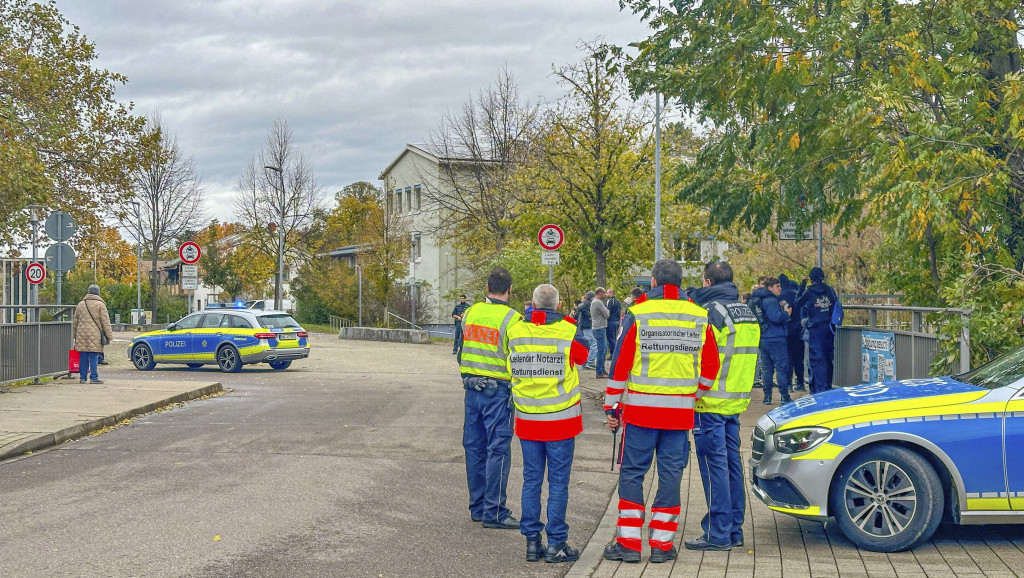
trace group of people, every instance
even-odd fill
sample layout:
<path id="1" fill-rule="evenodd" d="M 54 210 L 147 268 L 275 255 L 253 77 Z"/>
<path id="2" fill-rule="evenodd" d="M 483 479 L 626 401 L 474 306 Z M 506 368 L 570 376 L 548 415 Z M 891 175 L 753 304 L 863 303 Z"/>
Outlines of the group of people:
<path id="1" fill-rule="evenodd" d="M 841 323 L 842 308 L 835 290 L 824 282 L 824 271 L 815 266 L 799 285 L 784 274 L 774 277 L 763 277 L 743 298 L 757 318 L 761 329 L 759 367 L 756 380 L 762 384 L 764 395 L 763 404 L 772 404 L 772 389 L 778 389 L 782 404 L 791 401 L 790 390 L 805 391 L 804 348 L 807 343 L 811 394 L 832 389 L 835 325 Z"/>
<path id="2" fill-rule="evenodd" d="M 616 540 L 604 549 L 606 559 L 639 562 L 646 511 L 643 495 L 643 479 L 656 459 L 659 486 L 651 507 L 647 535 L 654 564 L 678 557 L 674 544 L 680 512 L 680 481 L 689 457 L 689 433 L 691 429 L 709 511 L 702 521 L 702 535 L 684 543 L 689 550 L 726 550 L 743 545 L 742 529 L 744 500 L 738 417 L 748 406 L 757 364 L 760 326 L 752 310 L 741 301 L 729 264 L 716 261 L 705 266 L 703 287 L 689 293 L 681 288 L 682 270 L 677 262 L 662 258 L 652 268 L 651 289 L 633 299 L 615 332 L 604 405 L 607 426 L 614 432 L 623 428 Z M 595 311 L 602 320 L 612 319 L 609 293 L 598 288 L 574 310 L 577 317 L 590 313 L 590 330 L 584 334 L 581 320 L 560 314 L 559 290 L 545 283 L 533 289 L 532 311 L 525 318 L 508 305 L 513 280 L 507 270 L 496 267 L 487 278 L 487 299 L 458 312 L 463 340 L 459 360 L 465 395 L 464 439 L 471 518 L 485 528 L 517 529 L 525 536 L 527 561 L 566 562 L 576 560 L 580 552 L 567 544 L 568 528 L 565 517 L 576 436 L 583 431 L 579 369 L 594 360 L 596 373 L 603 374 L 601 348 L 607 345 L 608 326 L 594 323 Z M 518 520 L 505 504 L 512 434 L 520 437 L 523 456 L 522 518 Z M 541 522 L 541 493 L 546 469 L 548 486 L 547 522 Z"/>

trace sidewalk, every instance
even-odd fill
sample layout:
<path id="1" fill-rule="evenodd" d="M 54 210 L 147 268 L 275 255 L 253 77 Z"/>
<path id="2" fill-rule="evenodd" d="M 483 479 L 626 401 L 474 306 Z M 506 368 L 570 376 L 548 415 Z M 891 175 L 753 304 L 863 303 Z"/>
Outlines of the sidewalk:
<path id="1" fill-rule="evenodd" d="M 0 461 L 30 452 L 36 451 L 84 436 L 132 417 L 147 413 L 168 405 L 186 401 L 223 391 L 222 384 L 215 382 L 211 383 L 171 381 L 127 380 L 107 380 L 103 385 L 79 384 L 77 373 L 70 379 L 59 379 L 39 384 L 14 387 L 0 391 Z"/>

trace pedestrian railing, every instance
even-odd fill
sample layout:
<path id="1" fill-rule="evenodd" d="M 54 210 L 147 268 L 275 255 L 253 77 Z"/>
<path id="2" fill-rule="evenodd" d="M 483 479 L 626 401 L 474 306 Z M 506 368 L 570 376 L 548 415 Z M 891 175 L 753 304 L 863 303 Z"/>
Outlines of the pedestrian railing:
<path id="1" fill-rule="evenodd" d="M 340 333 L 341 328 L 346 327 L 355 327 L 356 323 L 346 318 L 340 317 L 341 316 L 329 315 L 329 322 L 331 329 L 333 333 Z"/>
<path id="2" fill-rule="evenodd" d="M 864 331 L 888 332 L 894 334 L 895 378 L 900 379 L 922 378 L 932 375 L 932 367 L 939 353 L 939 330 L 951 321 L 959 319 L 961 327 L 958 337 L 959 358 L 939 373 L 962 373 L 970 370 L 969 325 L 970 309 L 899 306 L 901 305 L 867 305 L 847 304 L 849 300 L 844 299 L 843 306 L 845 314 L 844 326 L 838 328 L 836 339 L 835 363 L 833 376 L 835 385 L 840 386 L 864 383 L 863 369 L 865 361 L 862 349 L 862 339 Z"/>
<path id="3" fill-rule="evenodd" d="M 53 318 L 60 319 L 67 318 L 71 307 L 65 306 L 50 306 L 6 305 L 0 307 L 4 310 L 13 309 L 22 314 L 21 318 L 31 320 L 26 322 L 6 323 L 0 322 L 0 386 L 16 382 L 32 380 L 37 381 L 41 378 L 68 374 L 68 353 L 72 346 L 71 322 L 67 320 L 49 321 L 41 321 L 44 311 L 53 312 Z"/>

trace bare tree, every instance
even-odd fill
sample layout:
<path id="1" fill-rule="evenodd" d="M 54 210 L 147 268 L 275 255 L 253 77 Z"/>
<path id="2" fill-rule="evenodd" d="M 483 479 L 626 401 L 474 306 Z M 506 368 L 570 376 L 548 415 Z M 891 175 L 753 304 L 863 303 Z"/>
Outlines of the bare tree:
<path id="1" fill-rule="evenodd" d="M 235 203 L 235 211 L 238 218 L 247 228 L 245 236 L 263 251 L 276 256 L 279 249 L 279 226 L 283 229 L 283 259 L 303 260 L 309 256 L 310 241 L 316 238 L 325 216 L 322 195 L 311 166 L 303 155 L 294 147 L 292 131 L 286 121 L 277 118 L 269 131 L 264 148 L 248 162 L 238 180 L 239 193 Z M 283 280 L 275 274 L 275 296 Z"/>
<path id="2" fill-rule="evenodd" d="M 157 311 L 157 288 L 159 284 L 158 258 L 161 251 L 168 249 L 187 231 L 201 228 L 205 221 L 204 191 L 192 156 L 186 156 L 180 148 L 175 137 L 163 131 L 161 116 L 154 114 L 148 120 L 143 141 L 148 140 L 155 143 L 145 151 L 142 162 L 134 173 L 134 202 L 129 199 L 120 211 L 128 217 L 126 225 L 147 250 L 151 261 L 150 283 L 152 288 L 151 309 L 155 318 Z"/>
<path id="3" fill-rule="evenodd" d="M 475 249 L 500 251 L 504 247 L 516 216 L 518 191 L 514 178 L 515 171 L 525 163 L 529 155 L 530 134 L 538 118 L 538 106 L 520 100 L 516 77 L 505 67 L 495 82 L 466 103 L 458 114 L 446 114 L 438 131 L 431 137 L 430 152 L 438 158 L 439 179 L 422 178 L 424 194 L 437 210 L 436 230 L 451 237 L 483 239 L 482 246 Z"/>

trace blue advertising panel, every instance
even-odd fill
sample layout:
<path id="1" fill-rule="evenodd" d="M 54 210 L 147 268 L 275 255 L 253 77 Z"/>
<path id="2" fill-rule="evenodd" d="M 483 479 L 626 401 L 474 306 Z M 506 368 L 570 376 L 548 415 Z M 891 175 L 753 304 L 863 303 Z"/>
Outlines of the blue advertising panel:
<path id="1" fill-rule="evenodd" d="M 884 332 L 862 331 L 862 383 L 872 383 L 895 379 L 895 334 Z"/>

